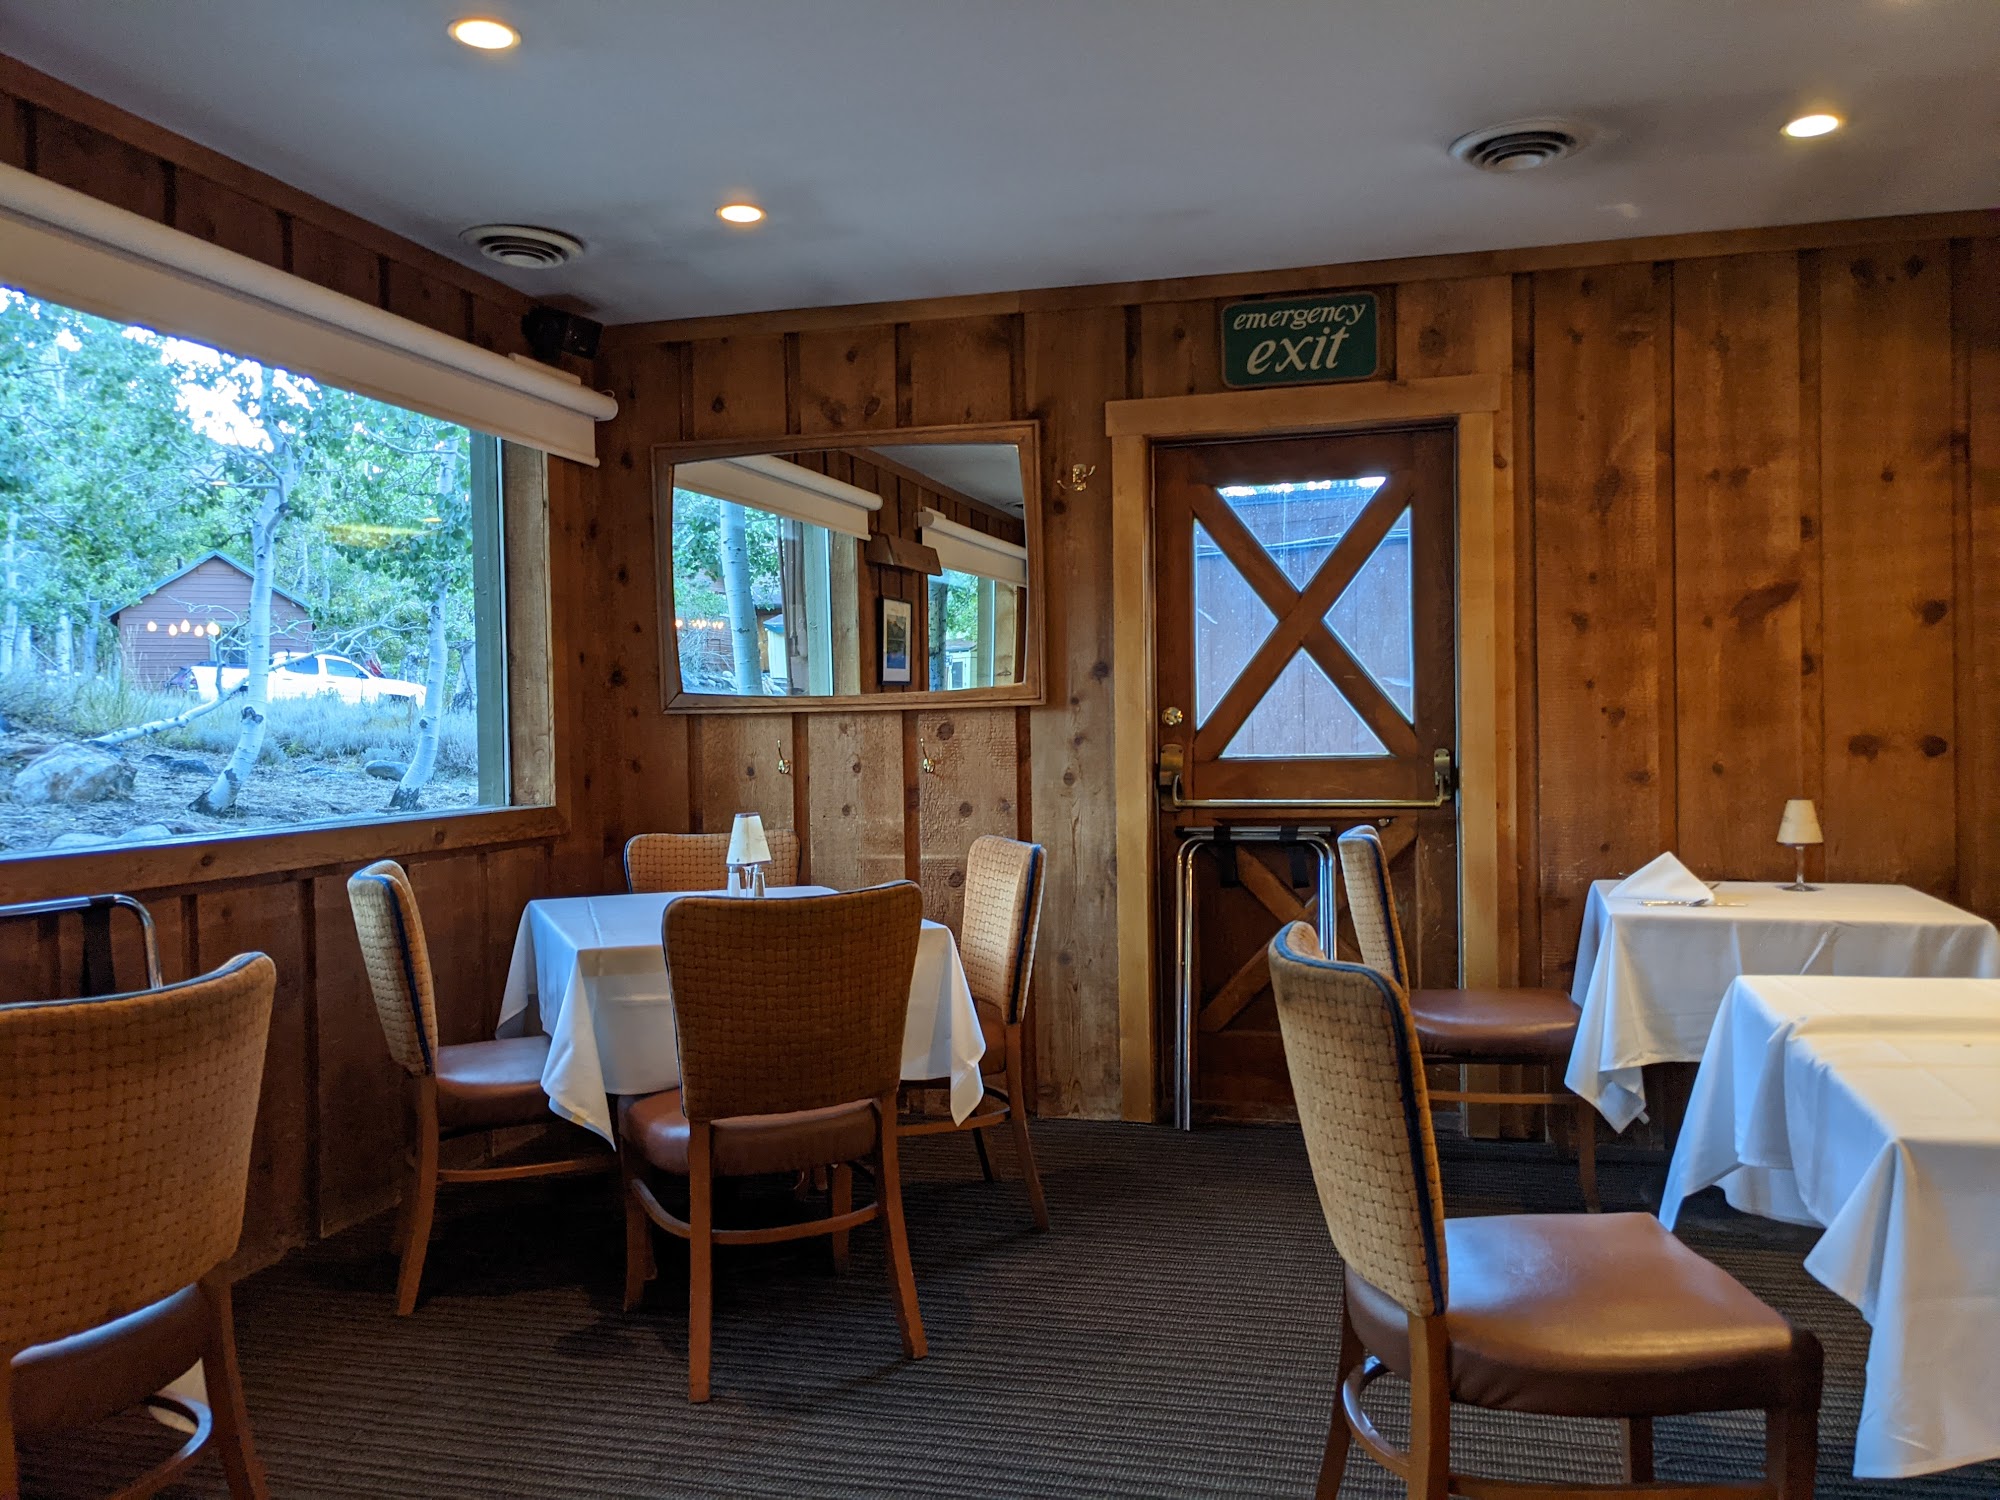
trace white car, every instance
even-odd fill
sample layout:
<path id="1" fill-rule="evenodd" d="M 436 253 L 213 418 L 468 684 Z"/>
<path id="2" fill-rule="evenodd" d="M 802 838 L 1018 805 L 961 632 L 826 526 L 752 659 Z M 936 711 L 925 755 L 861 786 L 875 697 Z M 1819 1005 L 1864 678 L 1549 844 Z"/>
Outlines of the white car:
<path id="1" fill-rule="evenodd" d="M 276 654 L 268 678 L 268 693 L 271 700 L 298 700 L 330 693 L 346 703 L 359 704 L 401 700 L 420 708 L 426 703 L 427 689 L 422 683 L 372 674 L 346 656 L 328 652 Z M 192 668 L 201 697 L 212 700 L 219 691 L 233 690 L 246 679 L 246 667 L 219 667 L 203 664 Z"/>

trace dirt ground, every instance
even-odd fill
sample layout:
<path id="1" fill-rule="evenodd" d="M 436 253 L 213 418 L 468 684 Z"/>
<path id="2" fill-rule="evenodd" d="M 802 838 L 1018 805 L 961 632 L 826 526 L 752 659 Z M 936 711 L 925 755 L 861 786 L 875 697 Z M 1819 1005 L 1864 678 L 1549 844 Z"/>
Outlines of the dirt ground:
<path id="1" fill-rule="evenodd" d="M 0 848 L 13 853 L 46 849 L 63 833 L 94 835 L 119 844 L 135 828 L 164 824 L 173 836 L 198 837 L 385 814 L 395 783 L 364 774 L 358 760 L 350 763 L 291 760 L 260 762 L 231 816 L 216 818 L 190 812 L 189 805 L 212 781 L 224 757 L 154 749 L 143 743 L 122 747 L 122 757 L 136 772 L 132 797 L 79 805 L 23 805 L 7 795 L 15 772 L 58 740 L 41 733 L 0 733 Z M 478 794 L 476 777 L 438 773 L 422 797 L 424 811 L 474 807 Z M 202 761 L 208 770 L 180 769 L 164 761 Z"/>

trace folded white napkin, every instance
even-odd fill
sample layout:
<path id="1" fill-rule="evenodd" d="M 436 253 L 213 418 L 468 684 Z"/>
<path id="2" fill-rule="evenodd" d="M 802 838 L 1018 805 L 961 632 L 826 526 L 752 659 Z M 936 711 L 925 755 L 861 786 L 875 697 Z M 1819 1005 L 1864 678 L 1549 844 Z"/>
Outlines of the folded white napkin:
<path id="1" fill-rule="evenodd" d="M 1671 852 L 1662 854 L 1612 888 L 1610 895 L 1633 899 L 1682 901 L 1692 903 L 1706 903 L 1714 898 L 1707 885 L 1698 878 Z"/>

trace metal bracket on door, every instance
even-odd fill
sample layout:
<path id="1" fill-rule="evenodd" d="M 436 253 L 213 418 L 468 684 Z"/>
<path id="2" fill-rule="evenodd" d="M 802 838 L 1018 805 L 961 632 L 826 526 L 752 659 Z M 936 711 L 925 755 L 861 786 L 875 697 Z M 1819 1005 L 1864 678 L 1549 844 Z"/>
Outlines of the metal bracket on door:
<path id="1" fill-rule="evenodd" d="M 1192 1129 L 1194 1004 L 1197 987 L 1195 969 L 1194 852 L 1224 836 L 1230 841 L 1295 844 L 1311 848 L 1318 853 L 1319 875 L 1316 921 L 1320 946 L 1328 954 L 1335 952 L 1335 854 L 1331 827 L 1254 827 L 1232 826 L 1225 829 L 1193 828 L 1180 830 L 1175 883 L 1176 949 L 1175 1126 L 1183 1131 Z"/>
<path id="2" fill-rule="evenodd" d="M 1311 813 L 1367 811 L 1432 810 L 1451 804 L 1457 792 L 1457 772 L 1452 751 L 1441 748 L 1434 752 L 1433 769 L 1436 794 L 1430 799 L 1356 798 L 1313 799 L 1303 798 L 1190 799 L 1184 796 L 1181 757 L 1169 757 L 1167 750 L 1179 751 L 1179 746 L 1164 747 L 1159 766 L 1159 778 L 1165 791 L 1163 805 L 1169 810 L 1273 811 L 1287 809 Z"/>

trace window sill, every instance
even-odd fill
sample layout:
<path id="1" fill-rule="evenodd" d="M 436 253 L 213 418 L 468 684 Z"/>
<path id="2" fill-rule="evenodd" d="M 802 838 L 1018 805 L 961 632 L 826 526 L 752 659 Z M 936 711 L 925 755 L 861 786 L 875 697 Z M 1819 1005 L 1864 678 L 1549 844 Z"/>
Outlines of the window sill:
<path id="1" fill-rule="evenodd" d="M 567 820 L 556 806 L 536 806 L 449 813 L 416 813 L 356 823 L 322 824 L 281 831 L 259 831 L 213 838 L 0 859 L 0 904 L 106 892 L 156 893 L 213 884 L 358 866 L 376 859 L 470 850 L 556 838 L 567 832 Z"/>

